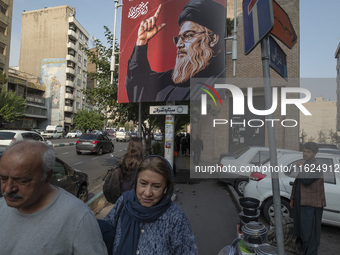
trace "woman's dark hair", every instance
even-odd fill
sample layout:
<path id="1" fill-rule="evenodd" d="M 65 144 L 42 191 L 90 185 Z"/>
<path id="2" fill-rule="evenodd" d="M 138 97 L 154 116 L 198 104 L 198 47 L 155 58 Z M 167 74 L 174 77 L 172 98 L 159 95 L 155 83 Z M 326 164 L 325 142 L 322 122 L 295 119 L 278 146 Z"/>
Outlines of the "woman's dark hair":
<path id="1" fill-rule="evenodd" d="M 165 178 L 167 186 L 166 189 L 165 197 L 169 196 L 173 192 L 174 188 L 173 178 L 171 172 L 170 166 L 167 161 L 163 158 L 159 156 L 147 156 L 141 163 L 138 169 L 137 180 L 138 178 L 139 173 L 145 170 L 149 170 L 159 174 Z"/>
<path id="2" fill-rule="evenodd" d="M 142 142 L 137 138 L 132 138 L 129 143 L 126 154 L 123 157 L 121 162 L 124 169 L 124 170 L 128 172 L 135 171 L 140 163 L 143 157 L 143 149 Z"/>

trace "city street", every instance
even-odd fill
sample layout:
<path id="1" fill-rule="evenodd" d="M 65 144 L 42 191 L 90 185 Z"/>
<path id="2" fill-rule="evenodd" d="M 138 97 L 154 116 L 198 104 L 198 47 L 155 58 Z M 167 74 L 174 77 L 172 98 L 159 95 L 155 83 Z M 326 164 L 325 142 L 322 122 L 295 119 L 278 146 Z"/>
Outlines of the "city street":
<path id="1" fill-rule="evenodd" d="M 177 198 L 175 202 L 179 204 L 183 209 L 188 217 L 198 245 L 199 253 L 204 255 L 217 254 L 225 246 L 231 244 L 236 235 L 236 225 L 239 221 L 237 207 L 233 202 L 233 197 L 238 201 L 238 196 L 228 190 L 233 189 L 216 180 L 190 179 L 186 165 L 189 164 L 189 158 L 185 158 L 185 165 L 182 159 L 174 159 L 177 166 L 177 173 L 175 181 L 175 186 Z M 54 148 L 58 156 L 71 166 L 88 174 L 90 183 L 89 190 L 89 198 L 100 192 L 103 184 L 102 179 L 106 172 L 108 167 L 112 165 L 123 156 L 126 150 L 128 143 L 120 142 L 114 142 L 115 146 L 114 158 L 111 158 L 109 152 L 100 156 L 93 154 L 76 155 L 75 149 L 75 145 L 56 147 Z M 339 228 L 322 225 L 321 243 L 319 253 L 321 255 L 336 255 L 340 249 L 340 243 L 336 240 L 340 240 L 340 233 Z M 55 144 L 74 143 L 77 139 L 56 139 L 51 141 Z M 261 216 L 260 221 L 264 222 Z"/>

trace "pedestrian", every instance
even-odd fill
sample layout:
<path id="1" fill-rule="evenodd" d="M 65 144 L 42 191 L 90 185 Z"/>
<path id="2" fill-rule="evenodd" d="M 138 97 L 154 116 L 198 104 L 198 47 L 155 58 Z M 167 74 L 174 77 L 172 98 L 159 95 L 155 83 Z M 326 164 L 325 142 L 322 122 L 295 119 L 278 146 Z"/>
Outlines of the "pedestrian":
<path id="1" fill-rule="evenodd" d="M 118 200 L 114 207 L 104 219 L 111 223 L 116 232 L 114 240 L 113 254 L 127 255 L 128 254 L 184 254 L 186 255 L 197 254 L 197 245 L 188 220 L 183 210 L 171 200 L 174 191 L 173 174 L 172 169 L 168 161 L 163 157 L 156 155 L 152 155 L 143 159 L 137 171 L 134 189 L 124 193 Z"/>
<path id="2" fill-rule="evenodd" d="M 199 135 L 196 135 L 196 137 L 194 141 L 193 142 L 193 155 L 194 153 L 193 158 L 194 164 L 198 165 L 200 161 L 200 157 L 202 150 L 203 152 L 204 145 L 203 147 L 203 142 L 199 137 Z"/>
<path id="3" fill-rule="evenodd" d="M 128 146 L 127 151 L 122 158 L 121 163 L 123 176 L 122 177 L 123 182 L 125 186 L 125 190 L 130 190 L 132 187 L 135 177 L 136 172 L 139 165 L 143 158 L 143 146 L 141 140 L 138 138 L 132 138 L 130 141 Z"/>
<path id="4" fill-rule="evenodd" d="M 300 243 L 304 254 L 309 255 L 316 255 L 318 252 L 318 246 L 320 245 L 321 227 L 321 221 L 324 207 L 326 206 L 326 201 L 325 197 L 323 172 L 317 170 L 319 165 L 315 158 L 318 151 L 318 147 L 316 143 L 308 142 L 303 145 L 303 162 L 299 160 L 298 165 L 299 173 L 293 184 L 290 205 L 293 209 L 294 229 L 294 234 Z"/>
<path id="5" fill-rule="evenodd" d="M 137 168 L 143 158 L 143 148 L 141 140 L 137 138 L 132 138 L 129 143 L 127 151 L 122 158 L 116 165 L 114 168 L 109 169 L 107 174 L 104 179 L 103 192 L 105 197 L 107 201 L 114 204 L 123 192 L 127 191 L 133 188 L 133 185 Z"/>
<path id="6" fill-rule="evenodd" d="M 185 156 L 186 155 L 187 147 L 187 140 L 185 135 L 182 135 L 180 142 L 181 140 L 181 144 L 182 156 Z"/>
<path id="7" fill-rule="evenodd" d="M 27 255 L 46 254 L 108 254 L 101 232 L 94 214 L 89 207 L 80 200 L 63 189 L 50 184 L 56 156 L 52 148 L 41 142 L 28 140 L 15 143 L 5 151 L 0 161 L 1 189 L 3 196 L 0 200 L 0 223 L 1 227 L 0 236 L 0 254 L 23 254 Z"/>
<path id="8" fill-rule="evenodd" d="M 179 134 L 177 134 L 175 138 L 175 141 L 177 154 L 178 156 L 180 152 L 181 138 Z"/>

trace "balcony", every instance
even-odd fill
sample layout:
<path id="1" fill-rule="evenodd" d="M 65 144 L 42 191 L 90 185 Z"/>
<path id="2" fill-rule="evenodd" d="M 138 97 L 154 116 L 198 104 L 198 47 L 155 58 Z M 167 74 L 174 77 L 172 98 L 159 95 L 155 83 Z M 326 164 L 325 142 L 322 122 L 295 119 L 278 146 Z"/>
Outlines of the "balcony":
<path id="1" fill-rule="evenodd" d="M 66 117 L 64 119 L 65 124 L 66 123 L 67 123 L 71 124 L 72 122 L 72 118 Z"/>
<path id="2" fill-rule="evenodd" d="M 69 80 L 66 80 L 65 84 L 66 86 L 74 88 L 74 82 Z"/>
<path id="3" fill-rule="evenodd" d="M 68 73 L 74 75 L 75 75 L 75 70 L 71 68 L 67 67 L 66 69 L 66 73 Z"/>
<path id="4" fill-rule="evenodd" d="M 75 44 L 71 42 L 68 42 L 67 47 L 76 51 L 77 49 Z"/>
<path id="5" fill-rule="evenodd" d="M 66 60 L 71 61 L 74 63 L 77 63 L 76 60 L 77 59 L 73 56 L 69 54 L 66 56 Z"/>
<path id="6" fill-rule="evenodd" d="M 71 93 L 66 92 L 65 95 L 65 99 L 69 99 L 73 100 L 74 98 L 73 94 Z"/>
<path id="7" fill-rule="evenodd" d="M 73 107 L 71 106 L 64 106 L 64 110 L 65 112 L 69 112 L 73 113 Z"/>
<path id="8" fill-rule="evenodd" d="M 74 31 L 70 29 L 68 31 L 68 36 L 72 38 L 74 40 L 78 40 L 78 34 Z"/>

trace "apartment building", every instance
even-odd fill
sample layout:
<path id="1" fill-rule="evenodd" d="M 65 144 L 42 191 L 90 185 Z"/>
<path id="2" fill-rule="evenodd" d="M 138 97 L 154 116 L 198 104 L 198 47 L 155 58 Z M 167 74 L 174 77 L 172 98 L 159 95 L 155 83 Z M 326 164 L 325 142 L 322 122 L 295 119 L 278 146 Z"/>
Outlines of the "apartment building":
<path id="1" fill-rule="evenodd" d="M 43 127 L 48 120 L 47 109 L 44 96 L 46 89 L 44 85 L 40 84 L 40 77 L 34 76 L 20 71 L 13 68 L 9 68 L 8 79 L 8 90 L 15 91 L 17 95 L 22 96 L 26 101 L 26 110 L 24 116 L 17 120 L 6 124 L 6 128 L 21 129 L 29 129 Z"/>
<path id="2" fill-rule="evenodd" d="M 86 104 L 81 90 L 86 89 L 87 81 L 87 57 L 84 51 L 82 51 L 82 45 L 88 45 L 89 34 L 76 19 L 75 9 L 66 5 L 48 8 L 31 11 L 27 11 L 22 14 L 21 42 L 20 49 L 19 70 L 40 77 L 40 83 L 46 87 L 45 96 L 48 113 L 48 119 L 44 125 L 63 125 L 66 131 L 72 127 L 74 113 L 83 108 Z"/>
<path id="3" fill-rule="evenodd" d="M 7 74 L 8 72 L 9 64 L 10 46 L 11 34 L 12 18 L 13 4 L 13 0 L 0 0 L 0 71 L 2 71 Z"/>

